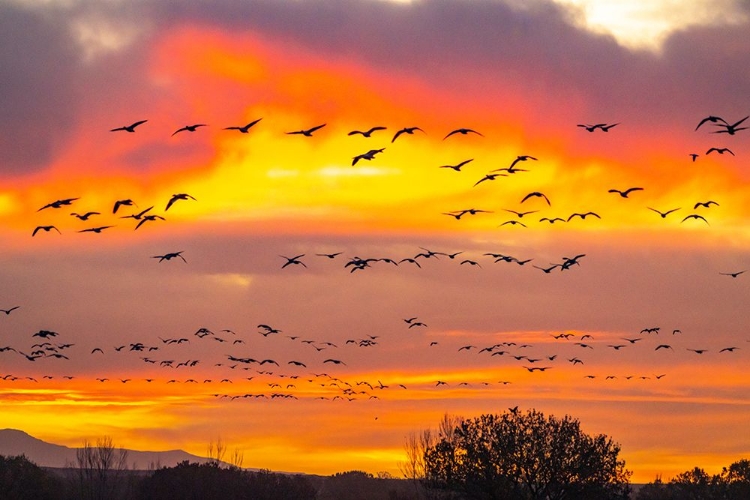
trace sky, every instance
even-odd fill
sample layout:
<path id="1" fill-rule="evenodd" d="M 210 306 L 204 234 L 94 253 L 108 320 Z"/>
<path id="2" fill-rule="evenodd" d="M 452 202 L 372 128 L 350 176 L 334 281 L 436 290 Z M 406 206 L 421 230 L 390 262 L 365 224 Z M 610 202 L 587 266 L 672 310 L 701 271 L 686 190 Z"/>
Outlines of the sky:
<path id="1" fill-rule="evenodd" d="M 464 0 L 156 1 L 5 1 L 0 2 L 0 310 L 0 369 L 0 425 L 73 447 L 106 434 L 123 447 L 146 450 L 182 449 L 202 455 L 218 439 L 244 453 L 244 466 L 323 474 L 355 469 L 398 475 L 407 434 L 437 425 L 444 414 L 472 417 L 516 407 L 579 418 L 585 432 L 608 434 L 618 443 L 634 482 L 647 482 L 700 466 L 713 473 L 750 454 L 749 287 L 750 213 L 747 122 L 734 125 L 750 114 L 750 7 L 743 1 L 566 1 Z M 368 136 L 349 132 L 379 127 Z"/>

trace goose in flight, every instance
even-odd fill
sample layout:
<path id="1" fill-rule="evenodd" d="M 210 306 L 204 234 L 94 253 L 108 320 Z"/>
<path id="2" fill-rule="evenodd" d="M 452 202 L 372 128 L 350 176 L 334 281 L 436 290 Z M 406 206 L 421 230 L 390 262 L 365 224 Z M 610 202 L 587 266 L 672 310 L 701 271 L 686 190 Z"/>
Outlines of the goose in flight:
<path id="1" fill-rule="evenodd" d="M 8 309 L 0 309 L 0 313 L 4 313 L 7 315 L 8 315 L 15 310 L 20 308 L 20 306 L 14 306 Z"/>
<path id="2" fill-rule="evenodd" d="M 417 127 L 405 127 L 396 132 L 392 139 L 392 143 L 401 135 L 405 133 L 411 135 L 412 135 L 417 131 L 424 132 L 421 128 Z"/>
<path id="3" fill-rule="evenodd" d="M 343 361 L 329 358 L 329 359 L 324 360 L 323 363 L 332 363 L 338 365 L 347 365 Z"/>
<path id="4" fill-rule="evenodd" d="M 174 258 L 178 258 L 182 259 L 185 263 L 187 263 L 186 259 L 181 255 L 184 251 L 177 251 L 179 252 L 175 252 L 167 253 L 163 255 L 152 256 L 152 258 L 157 258 L 160 260 L 157 262 L 161 262 L 165 260 L 169 261 L 170 260 Z"/>
<path id="5" fill-rule="evenodd" d="M 495 180 L 498 176 L 506 176 L 506 174 L 502 174 L 488 173 L 481 179 L 475 183 L 473 187 L 474 187 L 485 181 L 491 181 Z"/>
<path id="6" fill-rule="evenodd" d="M 122 218 L 132 218 L 136 220 L 141 220 L 142 217 L 148 212 L 154 208 L 155 207 L 151 206 L 137 213 L 119 217 Z"/>
<path id="7" fill-rule="evenodd" d="M 505 211 L 515 214 L 518 218 L 522 218 L 526 215 L 527 215 L 538 212 L 538 210 L 529 211 L 521 212 L 509 209 L 502 209 Z"/>
<path id="8" fill-rule="evenodd" d="M 262 118 L 261 118 L 254 120 L 243 126 L 232 126 L 224 128 L 224 130 L 236 130 L 240 132 L 240 133 L 247 134 L 252 127 L 262 120 Z"/>
<path id="9" fill-rule="evenodd" d="M 142 124 L 147 122 L 149 120 L 140 120 L 130 125 L 118 127 L 110 130 L 112 132 L 121 131 L 125 131 L 130 133 L 134 133 L 135 132 L 135 128 Z"/>
<path id="10" fill-rule="evenodd" d="M 57 231 L 60 235 L 61 233 L 57 227 L 53 225 L 48 225 L 44 226 L 38 226 L 34 229 L 32 233 L 32 237 L 36 235 L 40 230 L 42 230 L 46 232 L 50 232 L 50 230 L 55 229 L 53 230 Z"/>
<path id="11" fill-rule="evenodd" d="M 90 211 L 83 214 L 73 213 L 69 214 L 76 217 L 80 220 L 83 221 L 87 221 L 91 216 L 96 215 L 100 215 L 100 212 Z"/>
<path id="12" fill-rule="evenodd" d="M 608 190 L 608 193 L 616 193 L 620 195 L 620 196 L 627 199 L 629 194 L 635 191 L 640 191 L 645 189 L 641 187 L 632 187 L 623 191 L 615 189 L 612 189 Z"/>
<path id="13" fill-rule="evenodd" d="M 361 160 L 373 160 L 377 154 L 382 153 L 385 148 L 378 149 L 372 149 L 366 152 L 367 153 L 360 154 L 354 157 L 351 164 L 353 166 L 357 164 Z"/>
<path id="14" fill-rule="evenodd" d="M 302 135 L 306 137 L 312 137 L 313 133 L 322 128 L 326 126 L 326 124 L 324 123 L 319 125 L 312 127 L 308 129 L 299 130 L 290 132 L 286 132 L 286 134 L 291 135 Z"/>
<path id="15" fill-rule="evenodd" d="M 346 135 L 350 136 L 357 135 L 361 135 L 366 138 L 370 138 L 372 134 L 373 133 L 380 130 L 386 130 L 386 127 L 382 126 L 375 126 L 365 131 L 355 130 L 351 131 Z"/>
<path id="16" fill-rule="evenodd" d="M 38 212 L 48 208 L 52 208 L 57 209 L 63 206 L 72 204 L 72 202 L 77 200 L 80 198 L 71 198 L 67 199 L 61 199 L 47 204 L 36 211 Z"/>
<path id="17" fill-rule="evenodd" d="M 698 202 L 694 205 L 694 209 L 696 209 L 699 207 L 710 208 L 711 205 L 715 205 L 718 206 L 720 205 L 716 202 L 712 200 L 709 200 L 705 202 Z"/>
<path id="18" fill-rule="evenodd" d="M 438 168 L 446 168 L 451 169 L 455 171 L 460 172 L 462 167 L 469 163 L 470 162 L 474 160 L 472 159 L 467 159 L 455 165 L 443 165 Z"/>
<path id="19" fill-rule="evenodd" d="M 173 136 L 181 132 L 187 131 L 190 132 L 194 132 L 198 129 L 196 128 L 207 126 L 208 125 L 200 123 L 202 124 L 187 125 L 173 132 L 172 136 Z"/>
<path id="20" fill-rule="evenodd" d="M 680 210 L 680 208 L 677 208 L 669 210 L 665 212 L 662 212 L 656 209 L 649 207 L 646 208 L 660 215 L 662 219 L 663 218 L 666 218 L 669 214 L 674 212 Z"/>
<path id="21" fill-rule="evenodd" d="M 89 228 L 78 231 L 79 233 L 90 232 L 98 234 L 102 232 L 103 230 L 114 227 L 114 226 L 109 225 L 107 226 L 101 226 Z"/>
<path id="22" fill-rule="evenodd" d="M 129 199 L 124 199 L 122 200 L 117 200 L 114 204 L 112 213 L 115 214 L 121 206 L 137 206 L 133 200 Z"/>
<path id="23" fill-rule="evenodd" d="M 136 230 L 140 227 L 147 222 L 151 221 L 160 220 L 165 220 L 165 218 L 161 216 L 157 215 L 144 215 L 136 226 L 135 229 Z"/>
<path id="24" fill-rule="evenodd" d="M 713 123 L 714 124 L 727 124 L 727 123 L 723 118 L 716 116 L 711 115 L 703 119 L 702 118 L 696 127 L 695 130 L 696 132 L 704 123 L 709 122 Z"/>
<path id="25" fill-rule="evenodd" d="M 194 197 L 186 193 L 180 193 L 176 194 L 173 194 L 166 206 L 165 211 L 169 210 L 170 207 L 177 201 L 182 200 L 186 200 L 190 199 L 196 201 L 197 201 Z"/>
<path id="26" fill-rule="evenodd" d="M 540 192 L 532 192 L 523 197 L 522 201 L 521 199 L 521 204 L 530 198 L 535 197 L 540 197 L 544 199 L 548 205 L 548 206 L 552 206 L 547 196 L 544 194 Z"/>
<path id="27" fill-rule="evenodd" d="M 736 132 L 747 129 L 749 127 L 738 127 L 750 117 L 750 115 L 745 117 L 737 122 L 733 124 L 729 124 L 725 122 L 723 123 L 716 123 L 713 125 L 720 127 L 724 127 L 724 130 L 719 130 L 711 133 L 725 133 L 729 135 L 735 135 Z"/>
<path id="28" fill-rule="evenodd" d="M 587 216 L 592 216 L 601 219 L 601 218 L 597 213 L 590 211 L 589 212 L 583 213 L 574 213 L 569 216 L 566 222 L 570 222 L 574 217 L 579 217 L 583 220 L 585 220 Z"/>
<path id="29" fill-rule="evenodd" d="M 723 153 L 728 153 L 732 155 L 732 156 L 736 156 L 729 148 L 723 147 L 725 148 L 719 148 L 713 147 L 709 149 L 708 149 L 706 153 L 706 155 L 711 154 L 709 153 L 715 152 L 721 155 L 725 154 Z"/>
<path id="30" fill-rule="evenodd" d="M 689 219 L 694 219 L 698 220 L 698 219 L 702 220 L 707 224 L 709 224 L 707 220 L 702 216 L 697 214 L 691 214 L 687 216 L 680 222 L 684 222 Z"/>
<path id="31" fill-rule="evenodd" d="M 472 133 L 480 136 L 482 137 L 484 136 L 480 133 L 472 129 L 468 128 L 460 128 L 452 131 L 447 134 L 443 139 L 444 140 L 453 135 L 458 134 L 466 135 L 470 133 Z"/>
<path id="32" fill-rule="evenodd" d="M 288 266 L 293 264 L 296 265 L 302 265 L 303 267 L 307 267 L 303 262 L 299 260 L 301 257 L 305 256 L 305 254 L 301 254 L 290 258 L 282 255 L 279 256 L 287 260 L 287 262 L 283 264 L 281 268 L 283 269 Z"/>
<path id="33" fill-rule="evenodd" d="M 746 270 L 744 270 L 740 271 L 727 273 L 718 273 L 721 275 L 729 276 L 733 278 L 737 278 L 740 275 L 746 272 Z"/>

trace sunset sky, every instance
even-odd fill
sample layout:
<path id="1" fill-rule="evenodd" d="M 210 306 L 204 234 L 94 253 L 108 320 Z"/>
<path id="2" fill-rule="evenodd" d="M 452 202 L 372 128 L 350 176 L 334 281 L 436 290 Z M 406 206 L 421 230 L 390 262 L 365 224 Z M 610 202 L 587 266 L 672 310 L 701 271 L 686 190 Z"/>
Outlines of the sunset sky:
<path id="1" fill-rule="evenodd" d="M 245 453 L 244 466 L 323 474 L 352 470 L 398 472 L 409 432 L 435 426 L 445 413 L 469 417 L 516 407 L 579 418 L 585 431 L 612 436 L 637 483 L 666 478 L 698 465 L 713 473 L 750 453 L 750 270 L 750 253 L 750 129 L 750 120 L 731 128 L 750 113 L 750 4 L 739 0 L 421 0 L 179 0 L 0 0 L 0 310 L 0 334 L 0 372 L 0 428 L 18 428 L 46 441 L 73 446 L 106 434 L 123 447 L 146 450 L 182 449 L 201 455 L 216 438 Z M 40 331 L 56 332 L 45 355 L 33 357 Z M 352 259 L 386 259 L 401 263 L 375 261 L 353 271 Z M 110 130 L 145 120 L 133 133 Z M 348 132 L 383 126 L 368 138 Z M 147 210 L 156 220 L 122 218 Z M 227 129 L 261 119 L 245 133 Z M 291 133 L 326 124 L 308 137 Z M 618 124 L 607 131 L 577 125 Z M 608 191 L 640 187 L 625 197 Z M 281 266 L 298 254 L 303 265 Z M 501 175 L 519 155 L 515 173 Z M 352 158 L 383 148 L 369 160 Z M 187 195 L 165 210 L 173 194 Z M 112 213 L 116 200 L 133 201 Z M 579 254 L 578 265 L 558 266 Z M 70 215 L 99 212 L 84 221 Z M 199 123 L 195 132 L 176 130 Z"/>

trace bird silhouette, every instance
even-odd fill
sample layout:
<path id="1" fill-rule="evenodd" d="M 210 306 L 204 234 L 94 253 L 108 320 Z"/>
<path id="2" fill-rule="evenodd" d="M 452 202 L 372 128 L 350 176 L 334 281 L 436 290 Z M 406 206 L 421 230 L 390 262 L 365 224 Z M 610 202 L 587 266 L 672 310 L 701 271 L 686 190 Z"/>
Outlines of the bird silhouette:
<path id="1" fill-rule="evenodd" d="M 385 148 L 378 149 L 372 149 L 366 152 L 367 153 L 360 154 L 354 157 L 351 164 L 353 166 L 357 164 L 361 160 L 373 160 L 377 154 L 382 153 Z"/>
<path id="2" fill-rule="evenodd" d="M 608 192 L 611 193 L 616 193 L 620 195 L 620 196 L 627 199 L 629 194 L 635 191 L 640 191 L 644 189 L 645 188 L 637 187 L 632 187 L 623 191 L 615 189 L 609 189 Z"/>
<path id="3" fill-rule="evenodd" d="M 301 265 L 304 267 L 308 267 L 303 262 L 299 260 L 301 257 L 305 256 L 305 254 L 301 254 L 290 258 L 282 255 L 279 256 L 287 260 L 287 262 L 283 264 L 281 268 L 283 269 L 290 265 Z"/>
<path id="4" fill-rule="evenodd" d="M 262 120 L 262 118 L 260 118 L 250 122 L 243 126 L 232 126 L 224 128 L 224 130 L 236 130 L 240 132 L 241 133 L 246 134 L 248 133 L 250 128 L 251 128 Z"/>
<path id="5" fill-rule="evenodd" d="M 727 124 L 727 123 L 723 118 L 716 116 L 711 115 L 705 118 L 701 119 L 697 126 L 696 125 L 695 131 L 697 131 L 704 123 L 709 122 L 716 124 L 720 123 Z"/>
<path id="6" fill-rule="evenodd" d="M 694 209 L 696 209 L 700 207 L 708 208 L 712 205 L 720 206 L 718 205 L 720 204 L 712 200 L 709 200 L 705 202 L 698 202 L 694 205 Z"/>
<path id="7" fill-rule="evenodd" d="M 152 256 L 152 258 L 157 258 L 160 260 L 157 262 L 161 262 L 165 260 L 169 261 L 170 260 L 174 258 L 178 258 L 182 259 L 185 263 L 187 263 L 186 259 L 181 255 L 184 251 L 179 251 L 177 252 L 173 252 L 167 253 L 163 255 Z"/>
<path id="8" fill-rule="evenodd" d="M 711 133 L 725 133 L 729 135 L 735 135 L 736 132 L 747 129 L 749 127 L 739 127 L 742 123 L 750 117 L 750 116 L 747 116 L 733 124 L 725 123 L 727 122 L 721 123 L 717 122 L 713 124 L 719 127 L 723 127 L 723 130 L 714 131 Z"/>
<path id="9" fill-rule="evenodd" d="M 522 203 L 531 198 L 535 197 L 539 197 L 544 199 L 549 206 L 551 206 L 551 204 L 547 196 L 544 194 L 540 192 L 532 192 L 523 197 L 522 201 L 521 199 L 521 203 Z"/>
<path id="10" fill-rule="evenodd" d="M 721 148 L 711 147 L 711 148 L 707 150 L 706 155 L 708 155 L 713 152 L 715 152 L 721 155 L 728 153 L 733 156 L 737 156 L 733 153 L 733 151 L 728 148 L 725 147 Z"/>
<path id="11" fill-rule="evenodd" d="M 391 141 L 393 143 L 400 136 L 405 133 L 411 135 L 412 135 L 417 131 L 424 132 L 421 128 L 417 127 L 405 127 L 396 132 Z"/>
<path id="12" fill-rule="evenodd" d="M 180 193 L 176 194 L 173 194 L 167 204 L 165 210 L 165 212 L 169 210 L 169 209 L 176 201 L 183 200 L 192 200 L 196 201 L 196 199 L 192 196 L 186 193 Z"/>
<path id="13" fill-rule="evenodd" d="M 665 212 L 662 212 L 656 209 L 649 207 L 646 208 L 660 215 L 662 219 L 663 218 L 666 218 L 669 214 L 674 212 L 680 210 L 680 208 L 677 208 L 669 210 Z"/>
<path id="14" fill-rule="evenodd" d="M 149 222 L 159 220 L 165 220 L 165 218 L 161 216 L 157 215 L 143 215 L 142 217 L 136 226 L 134 230 L 136 230 L 141 227 L 141 226 L 147 222 Z"/>
<path id="15" fill-rule="evenodd" d="M 447 134 L 443 139 L 444 140 L 456 134 L 460 134 L 465 135 L 472 133 L 483 137 L 484 136 L 480 133 L 472 129 L 468 128 L 460 128 L 452 131 Z"/>
<path id="16" fill-rule="evenodd" d="M 599 219 L 601 219 L 601 218 L 597 213 L 590 211 L 589 212 L 581 213 L 574 213 L 569 216 L 566 222 L 570 222 L 574 217 L 579 217 L 584 220 L 588 217 L 590 216 L 595 217 Z"/>
<path id="17" fill-rule="evenodd" d="M 61 233 L 57 227 L 53 225 L 45 225 L 43 226 L 38 226 L 34 229 L 32 233 L 32 237 L 36 235 L 40 230 L 42 230 L 46 232 L 49 232 L 54 229 L 56 231 L 60 234 L 62 234 Z"/>
<path id="18" fill-rule="evenodd" d="M 137 127 L 142 124 L 147 122 L 149 120 L 140 120 L 130 125 L 118 127 L 110 130 L 112 132 L 121 131 L 125 131 L 130 133 L 134 133 L 136 128 Z"/>
<path id="19" fill-rule="evenodd" d="M 286 134 L 291 135 L 302 135 L 306 137 L 312 137 L 313 133 L 322 128 L 326 126 L 326 124 L 324 123 L 319 125 L 312 127 L 308 129 L 299 130 L 290 132 L 286 132 Z"/>
<path id="20" fill-rule="evenodd" d="M 462 167 L 469 163 L 473 161 L 473 159 L 467 159 L 455 165 L 443 165 L 438 168 L 446 168 L 451 169 L 455 171 L 460 172 Z"/>
<path id="21" fill-rule="evenodd" d="M 366 138 L 370 138 L 372 134 L 373 133 L 380 130 L 386 130 L 386 127 L 382 126 L 375 126 L 365 131 L 355 130 L 351 131 L 346 135 L 350 136 L 357 135 L 361 135 Z"/>
<path id="22" fill-rule="evenodd" d="M 87 221 L 91 216 L 96 215 L 100 215 L 100 212 L 90 211 L 83 214 L 73 213 L 69 215 L 74 216 L 80 220 L 85 221 Z"/>
<path id="23" fill-rule="evenodd" d="M 117 200 L 114 204 L 112 213 L 115 214 L 121 206 L 137 206 L 133 200 L 129 199 L 124 199 L 122 200 Z"/>
<path id="24" fill-rule="evenodd" d="M 733 278 L 737 278 L 740 275 L 746 272 L 746 270 L 744 270 L 740 271 L 727 273 L 720 273 L 718 274 L 729 276 Z"/>
<path id="25" fill-rule="evenodd" d="M 697 214 L 691 214 L 687 216 L 680 222 L 684 222 L 689 219 L 703 220 L 706 224 L 709 224 L 707 220 L 702 216 Z"/>
<path id="26" fill-rule="evenodd" d="M 79 233 L 90 232 L 98 234 L 107 229 L 114 227 L 115 226 L 109 225 L 105 226 L 101 226 L 89 228 L 78 231 Z"/>
<path id="27" fill-rule="evenodd" d="M 38 209 L 37 212 L 50 208 L 58 209 L 63 206 L 70 205 L 75 201 L 80 198 L 69 198 L 67 199 L 61 199 L 47 204 Z"/>
<path id="28" fill-rule="evenodd" d="M 207 126 L 206 124 L 200 124 L 186 125 L 176 130 L 172 135 L 173 136 L 181 132 L 194 132 L 198 129 L 196 128 Z"/>

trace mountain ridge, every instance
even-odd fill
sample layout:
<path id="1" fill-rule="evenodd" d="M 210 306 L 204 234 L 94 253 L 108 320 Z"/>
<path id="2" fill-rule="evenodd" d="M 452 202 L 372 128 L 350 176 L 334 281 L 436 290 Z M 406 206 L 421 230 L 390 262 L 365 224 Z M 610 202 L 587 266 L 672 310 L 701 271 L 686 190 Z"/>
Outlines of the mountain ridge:
<path id="1" fill-rule="evenodd" d="M 18 429 L 5 428 L 0 430 L 0 455 L 9 456 L 23 455 L 39 466 L 57 468 L 76 467 L 76 452 L 81 448 L 73 448 L 46 442 Z M 191 462 L 205 463 L 212 459 L 191 454 L 183 450 L 145 451 L 126 449 L 128 453 L 128 467 L 135 470 L 144 470 L 155 467 L 173 467 L 180 462 L 187 460 Z"/>

